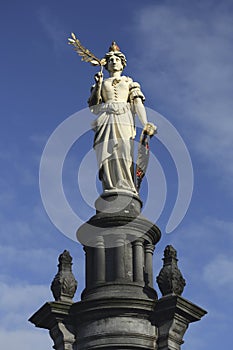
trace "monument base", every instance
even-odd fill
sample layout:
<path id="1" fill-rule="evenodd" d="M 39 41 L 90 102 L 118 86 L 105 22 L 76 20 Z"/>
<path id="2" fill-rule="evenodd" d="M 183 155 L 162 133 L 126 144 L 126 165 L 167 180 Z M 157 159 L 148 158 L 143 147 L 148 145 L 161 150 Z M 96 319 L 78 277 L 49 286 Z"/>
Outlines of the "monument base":
<path id="1" fill-rule="evenodd" d="M 30 321 L 38 327 L 49 329 L 56 350 L 69 350 L 73 349 L 86 350 L 171 350 L 179 350 L 183 340 L 183 336 L 189 324 L 200 319 L 207 312 L 181 297 L 185 282 L 178 268 L 176 250 L 171 246 L 167 246 L 164 252 L 164 265 L 156 280 L 163 295 L 159 300 L 153 284 L 153 255 L 155 247 L 161 236 L 159 228 L 141 215 L 142 202 L 137 195 L 126 192 L 112 192 L 101 195 L 96 202 L 96 215 L 78 229 L 77 236 L 84 248 L 85 253 L 86 275 L 85 288 L 82 293 L 80 301 L 73 303 L 72 299 L 76 285 L 71 269 L 72 263 L 67 250 L 62 254 L 63 258 L 59 257 L 59 271 L 54 280 L 52 289 L 56 301 L 47 303 L 31 317 Z"/>
<path id="2" fill-rule="evenodd" d="M 77 331 L 77 346 L 79 350 L 96 349 L 127 349 L 131 350 L 136 349 L 149 349 L 154 350 L 157 337 L 157 331 L 155 326 L 151 324 L 150 317 L 154 309 L 155 301 L 139 299 L 132 295 L 131 297 L 119 298 L 106 297 L 98 302 L 94 301 L 84 301 L 74 304 L 71 310 L 71 317 Z"/>

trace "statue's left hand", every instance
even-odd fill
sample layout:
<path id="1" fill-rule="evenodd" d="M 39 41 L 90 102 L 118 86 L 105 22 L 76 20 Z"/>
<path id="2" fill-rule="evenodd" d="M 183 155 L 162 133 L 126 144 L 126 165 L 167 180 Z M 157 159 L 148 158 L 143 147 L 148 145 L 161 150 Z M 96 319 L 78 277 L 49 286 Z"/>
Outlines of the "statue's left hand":
<path id="1" fill-rule="evenodd" d="M 143 131 L 145 133 L 151 137 L 155 134 L 157 133 L 157 128 L 158 130 L 157 126 L 150 122 L 149 122 L 145 124 Z"/>

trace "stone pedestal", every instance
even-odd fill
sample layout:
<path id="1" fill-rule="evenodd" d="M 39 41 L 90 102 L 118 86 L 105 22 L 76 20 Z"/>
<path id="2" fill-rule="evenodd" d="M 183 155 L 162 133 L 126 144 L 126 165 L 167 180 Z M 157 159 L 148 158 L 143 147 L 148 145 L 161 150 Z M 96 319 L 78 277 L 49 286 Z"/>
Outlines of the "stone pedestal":
<path id="1" fill-rule="evenodd" d="M 74 304 L 71 311 L 71 315 L 76 332 L 77 338 L 77 349 L 84 349 L 155 349 L 157 337 L 157 329 L 150 319 L 155 305 L 155 301 L 139 299 L 133 296 L 129 297 L 111 297 L 107 297 L 97 300 L 82 301 Z M 124 291 L 123 289 L 122 296 Z"/>
<path id="2" fill-rule="evenodd" d="M 79 349 L 155 349 L 157 334 L 156 327 L 151 323 L 151 318 L 157 298 L 157 294 L 153 286 L 152 260 L 155 244 L 159 241 L 161 234 L 159 228 L 140 215 L 142 203 L 138 196 L 131 193 L 117 193 L 111 192 L 100 197 L 96 202 L 96 215 L 78 229 L 77 236 L 79 242 L 83 244 L 86 252 L 86 265 L 89 271 L 86 277 L 86 286 L 81 297 L 82 301 L 72 306 L 71 315 L 77 334 L 77 344 Z"/>
<path id="3" fill-rule="evenodd" d="M 157 294 L 153 287 L 152 258 L 155 245 L 159 240 L 161 236 L 159 228 L 140 214 L 141 208 L 141 202 L 138 196 L 132 194 L 130 195 L 123 193 L 118 194 L 112 193 L 99 198 L 96 202 L 96 207 L 97 213 L 86 223 L 79 228 L 77 232 L 77 237 L 79 241 L 84 247 L 86 254 L 86 287 L 82 294 L 82 300 L 97 299 L 107 296 L 122 297 L 122 291 L 124 290 L 124 296 L 129 296 L 136 293 L 137 297 L 149 299 L 157 299 Z"/>
<path id="4" fill-rule="evenodd" d="M 159 301 L 153 283 L 153 255 L 156 244 L 159 240 L 161 235 L 159 228 L 141 215 L 141 202 L 138 196 L 131 193 L 117 193 L 111 192 L 100 197 L 96 202 L 96 215 L 78 229 L 77 238 L 84 248 L 86 261 L 86 284 L 81 296 L 81 301 L 73 303 L 72 298 L 77 285 L 71 270 L 71 258 L 66 250 L 59 258 L 59 270 L 52 284 L 53 295 L 56 301 L 47 303 L 29 319 L 35 325 L 49 330 L 56 350 L 87 350 L 91 349 L 108 350 L 133 350 L 137 349 L 152 350 L 179 350 L 183 340 L 183 336 L 189 324 L 200 319 L 207 312 L 180 296 L 185 285 L 185 281 L 177 265 L 176 251 L 171 245 L 165 248 L 164 265 L 157 278 L 158 284 L 163 296 Z"/>

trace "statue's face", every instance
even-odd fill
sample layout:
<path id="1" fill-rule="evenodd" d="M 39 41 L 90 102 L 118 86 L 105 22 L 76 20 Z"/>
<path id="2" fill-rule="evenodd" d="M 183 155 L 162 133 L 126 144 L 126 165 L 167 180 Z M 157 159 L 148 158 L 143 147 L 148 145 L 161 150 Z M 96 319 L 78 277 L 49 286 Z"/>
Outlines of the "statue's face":
<path id="1" fill-rule="evenodd" d="M 111 55 L 108 59 L 107 66 L 107 70 L 110 72 L 123 71 L 123 67 L 122 63 L 121 58 L 113 54 L 114 55 Z"/>

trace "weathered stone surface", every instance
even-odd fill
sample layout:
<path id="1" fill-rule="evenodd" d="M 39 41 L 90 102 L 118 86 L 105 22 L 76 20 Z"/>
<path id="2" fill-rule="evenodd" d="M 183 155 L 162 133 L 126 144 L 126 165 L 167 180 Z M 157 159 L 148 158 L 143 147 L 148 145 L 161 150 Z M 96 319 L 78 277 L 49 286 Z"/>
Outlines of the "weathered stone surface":
<path id="1" fill-rule="evenodd" d="M 98 213 L 85 224 L 80 227 L 77 233 L 78 238 L 85 248 L 86 258 L 86 287 L 82 294 L 82 299 L 93 298 L 98 299 L 108 295 L 117 296 L 125 296 L 134 293 L 140 297 L 156 299 L 157 294 L 153 287 L 153 261 L 152 261 L 155 244 L 159 241 L 161 234 L 158 227 L 140 215 L 134 218 L 120 215 L 113 215 L 106 217 L 102 213 Z"/>
<path id="2" fill-rule="evenodd" d="M 158 341 L 157 339 L 158 350 L 180 350 L 180 347 L 183 343 L 183 337 L 190 323 L 198 321 L 204 316 L 207 312 L 198 306 L 185 299 L 180 296 L 176 295 L 171 295 L 169 296 L 165 296 L 158 300 L 155 306 L 153 317 L 154 324 L 157 326 L 158 332 Z"/>
<path id="3" fill-rule="evenodd" d="M 153 312 L 155 301 L 139 299 L 133 295 L 130 297 L 122 298 L 118 297 L 112 298 L 112 297 L 99 300 L 84 301 L 74 304 L 71 310 L 71 316 L 77 332 L 77 345 L 79 350 L 90 349 L 155 349 L 155 345 L 157 337 L 157 332 L 156 328 L 151 321 L 151 316 Z M 125 294 L 123 290 L 122 295 Z"/>
<path id="4" fill-rule="evenodd" d="M 86 287 L 81 295 L 82 301 L 74 304 L 71 310 L 72 319 L 77 331 L 77 341 L 78 349 L 84 350 L 89 349 L 155 349 L 157 330 L 151 320 L 157 298 L 157 294 L 153 286 L 153 255 L 155 244 L 159 241 L 161 234 L 159 228 L 141 215 L 141 202 L 137 195 L 124 193 L 109 193 L 101 196 L 96 202 L 97 213 L 85 224 L 80 227 L 77 233 L 78 240 L 83 244 L 86 255 Z"/>
<path id="5" fill-rule="evenodd" d="M 48 329 L 56 350 L 88 350 L 92 349 L 105 350 L 180 350 L 184 335 L 190 323 L 199 320 L 207 312 L 178 295 L 182 293 L 185 282 L 177 266 L 177 257 L 176 250 L 171 246 L 166 247 L 164 255 L 164 265 L 157 279 L 158 283 L 163 295 L 159 300 L 153 285 L 153 256 L 155 245 L 159 241 L 161 234 L 157 226 L 146 219 L 139 213 L 140 202 L 134 196 L 130 196 L 128 209 L 134 208 L 127 213 L 119 207 L 128 203 L 125 195 L 112 200 L 108 194 L 107 199 L 107 208 L 112 201 L 112 213 L 99 211 L 86 223 L 79 228 L 77 235 L 84 247 L 86 258 L 86 286 L 81 295 L 81 301 L 73 303 L 72 298 L 77 285 L 71 270 L 72 259 L 67 251 L 59 256 L 59 270 L 52 284 L 53 294 L 57 301 L 47 303 L 31 317 L 30 321 L 39 327 Z M 95 206 L 100 210 L 100 202 Z M 135 202 L 135 206 L 130 206 Z"/>
<path id="6" fill-rule="evenodd" d="M 120 192 L 119 189 L 117 193 L 113 191 L 109 193 L 104 193 L 96 200 L 95 205 L 97 213 L 101 213 L 105 215 L 118 215 L 130 217 L 135 217 L 139 215 L 141 211 L 142 206 L 142 202 L 139 196 L 131 192 Z"/>
<path id="7" fill-rule="evenodd" d="M 47 302 L 28 320 L 31 322 L 37 327 L 47 329 L 50 331 L 50 335 L 54 342 L 54 350 L 74 350 L 75 346 L 75 331 L 70 318 L 70 308 L 73 303 L 72 299 L 77 288 L 77 283 L 72 272 L 72 258 L 67 250 L 65 250 L 59 257 L 58 271 L 51 285 L 51 290 L 56 301 L 52 302 Z"/>
<path id="8" fill-rule="evenodd" d="M 41 307 L 29 320 L 31 322 L 37 327 L 41 328 L 48 329 L 50 333 L 50 335 L 54 342 L 54 350 L 73 350 L 75 342 L 75 334 L 73 325 L 69 316 L 70 310 L 72 303 L 69 302 L 57 301 L 53 302 L 48 302 Z"/>
<path id="9" fill-rule="evenodd" d="M 77 287 L 77 281 L 76 281 L 72 272 L 72 258 L 67 250 L 64 250 L 64 251 L 59 257 L 58 273 L 56 275 L 53 281 L 52 280 L 51 288 L 53 295 L 56 301 L 72 301 L 72 299 L 76 291 Z"/>
<path id="10" fill-rule="evenodd" d="M 157 282 L 160 290 L 163 296 L 171 294 L 174 294 L 181 295 L 186 284 L 184 279 L 177 265 L 178 260 L 177 257 L 177 253 L 175 249 L 170 245 L 169 245 L 165 248 L 164 252 L 164 256 L 163 260 L 164 262 L 163 267 L 157 277 Z"/>

